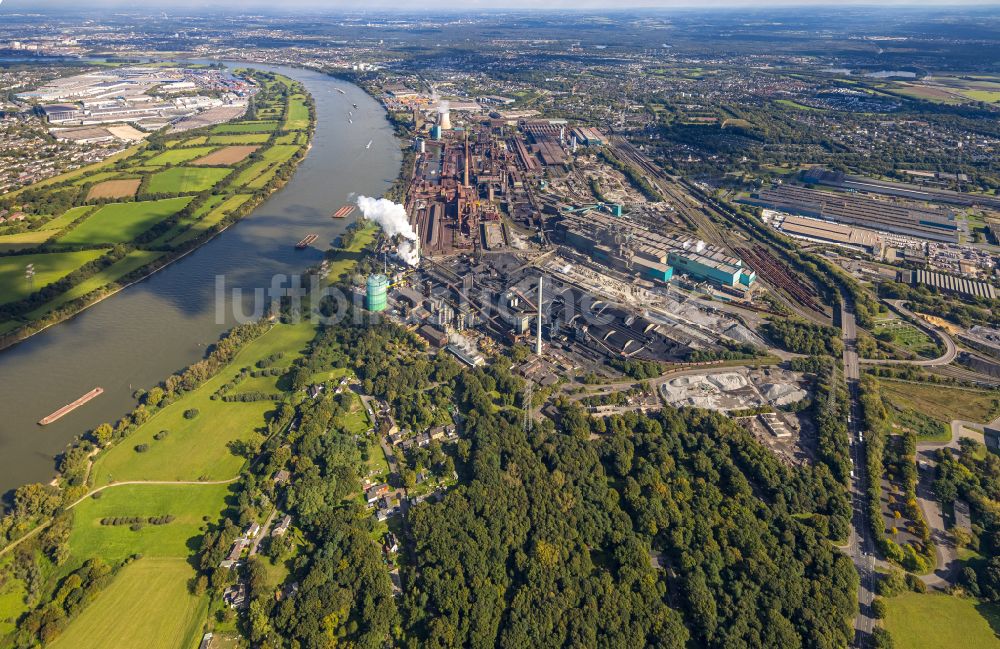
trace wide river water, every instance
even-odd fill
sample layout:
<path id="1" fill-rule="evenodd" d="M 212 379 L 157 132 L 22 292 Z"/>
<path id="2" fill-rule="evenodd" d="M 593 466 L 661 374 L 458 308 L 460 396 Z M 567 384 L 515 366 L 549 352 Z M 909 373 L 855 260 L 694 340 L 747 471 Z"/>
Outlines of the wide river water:
<path id="1" fill-rule="evenodd" d="M 317 124 L 312 148 L 288 184 L 248 216 L 200 248 L 157 273 L 65 321 L 0 353 L 0 494 L 27 482 L 48 481 L 54 473 L 54 459 L 74 437 L 105 421 L 113 422 L 134 407 L 133 390 L 150 388 L 170 374 L 203 357 L 206 347 L 232 326 L 232 309 L 227 307 L 227 323 L 217 324 L 215 301 L 216 275 L 224 275 L 227 287 L 268 288 L 274 273 L 298 273 L 322 259 L 322 250 L 341 233 L 354 218 L 333 220 L 330 214 L 358 194 L 381 195 L 397 175 L 402 156 L 382 107 L 358 87 L 318 72 L 254 64 L 254 68 L 279 72 L 302 82 L 316 100 Z M 41 428 L 36 421 L 98 386 L 105 388 L 104 394 L 52 424 Z M 296 250 L 293 245 L 309 233 L 320 234 L 319 240 L 308 250 Z M 348 111 L 354 111 L 353 124 L 348 124 Z"/>

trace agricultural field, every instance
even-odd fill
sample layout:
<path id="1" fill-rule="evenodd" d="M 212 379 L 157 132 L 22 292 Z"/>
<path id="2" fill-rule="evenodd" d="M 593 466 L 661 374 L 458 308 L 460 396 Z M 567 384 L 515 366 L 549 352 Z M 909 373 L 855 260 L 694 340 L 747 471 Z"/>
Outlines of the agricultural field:
<path id="1" fill-rule="evenodd" d="M 227 146 L 195 160 L 191 163 L 192 165 L 213 166 L 221 166 L 234 165 L 241 162 L 258 150 L 259 146 L 249 145 L 236 145 L 232 146 Z"/>
<path id="2" fill-rule="evenodd" d="M 200 637 L 201 624 L 208 607 L 207 597 L 191 595 L 186 582 L 196 574 L 186 560 L 178 558 L 161 559 L 142 558 L 124 567 L 111 583 L 65 630 L 54 642 L 47 646 L 51 649 L 132 649 L 140 646 L 146 649 L 173 649 L 179 647 L 195 647 Z"/>
<path id="3" fill-rule="evenodd" d="M 28 316 L 34 318 L 42 315 L 76 299 L 83 297 L 94 291 L 110 285 L 132 272 L 154 261 L 167 253 L 158 251 L 133 250 L 122 259 L 76 285 L 35 311 L 30 312 Z"/>
<path id="4" fill-rule="evenodd" d="M 33 248 L 43 243 L 53 236 L 54 232 L 50 230 L 36 230 L 7 235 L 0 235 L 0 252 L 14 251 Z"/>
<path id="5" fill-rule="evenodd" d="M 209 189 L 231 173 L 229 168 L 212 168 L 174 167 L 152 175 L 148 184 L 148 192 L 152 194 L 174 194 L 195 193 Z"/>
<path id="6" fill-rule="evenodd" d="M 204 146 L 206 147 L 179 148 L 171 149 L 152 157 L 145 161 L 145 165 L 157 166 L 182 164 L 195 159 L 207 155 L 213 151 L 214 147 Z"/>
<path id="7" fill-rule="evenodd" d="M 64 244 L 76 244 L 91 245 L 105 243 L 117 243 L 131 240 L 147 230 L 157 223 L 179 212 L 191 201 L 191 196 L 153 201 L 108 204 L 100 209 L 60 238 L 58 242 Z"/>
<path id="8" fill-rule="evenodd" d="M 207 138 L 207 143 L 215 145 L 239 145 L 262 144 L 266 142 L 270 139 L 271 135 L 267 133 L 253 133 L 255 134 L 233 135 L 215 135 Z M 294 134 L 288 134 L 280 138 L 294 137 Z"/>
<path id="9" fill-rule="evenodd" d="M 292 95 L 290 102 L 288 115 L 283 127 L 284 130 L 302 130 L 308 128 L 309 124 L 309 109 L 302 95 Z"/>
<path id="10" fill-rule="evenodd" d="M 94 206 L 85 205 L 71 208 L 61 215 L 54 218 L 40 227 L 45 230 L 60 230 L 69 225 L 84 215 L 91 213 L 98 208 Z"/>
<path id="11" fill-rule="evenodd" d="M 1000 627 L 1000 607 L 990 604 L 979 604 L 975 600 L 939 594 L 920 594 L 909 592 L 887 599 L 889 607 L 885 624 L 895 642 L 895 646 L 908 649 L 996 649 L 1000 647 L 997 631 Z"/>
<path id="12" fill-rule="evenodd" d="M 117 199 L 134 197 L 141 183 L 141 179 L 134 179 L 110 180 L 100 182 L 92 186 L 88 193 L 87 198 L 88 201 L 100 199 Z"/>
<path id="13" fill-rule="evenodd" d="M 0 257 L 0 304 L 11 302 L 25 298 L 33 292 L 66 276 L 84 264 L 106 254 L 105 249 L 70 252 L 45 253 Z M 25 277 L 26 267 L 30 264 L 34 265 L 35 273 L 33 283 Z"/>
<path id="14" fill-rule="evenodd" d="M 190 229 L 169 240 L 171 245 L 179 245 L 199 236 L 219 223 L 226 217 L 253 197 L 247 194 L 237 194 L 227 198 L 223 203 L 209 212 L 188 228 Z"/>
<path id="15" fill-rule="evenodd" d="M 212 134 L 236 134 L 251 133 L 272 132 L 278 128 L 278 122 L 274 121 L 258 121 L 256 122 L 239 122 L 217 126 L 212 129 Z"/>

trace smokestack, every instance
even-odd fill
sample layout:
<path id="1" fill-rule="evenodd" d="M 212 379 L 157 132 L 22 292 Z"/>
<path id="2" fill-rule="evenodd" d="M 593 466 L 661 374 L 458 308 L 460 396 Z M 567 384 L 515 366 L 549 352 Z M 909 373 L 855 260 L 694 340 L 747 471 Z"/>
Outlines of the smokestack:
<path id="1" fill-rule="evenodd" d="M 465 131 L 465 142 L 464 165 L 464 187 L 470 187 L 470 164 L 469 155 L 470 153 L 468 131 Z"/>
<path id="2" fill-rule="evenodd" d="M 543 290 L 543 276 L 539 276 L 538 294 L 537 327 L 536 354 L 539 358 L 542 354 L 542 312 Z"/>

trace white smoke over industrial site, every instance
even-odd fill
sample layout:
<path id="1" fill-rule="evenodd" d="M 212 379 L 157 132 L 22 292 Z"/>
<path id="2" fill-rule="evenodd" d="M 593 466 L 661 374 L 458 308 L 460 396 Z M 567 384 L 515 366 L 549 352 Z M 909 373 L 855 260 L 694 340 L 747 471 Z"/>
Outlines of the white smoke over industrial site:
<path id="1" fill-rule="evenodd" d="M 357 204 L 366 219 L 379 225 L 388 238 L 399 236 L 402 240 L 397 247 L 396 254 L 403 261 L 409 265 L 414 266 L 419 262 L 419 255 L 418 236 L 409 222 L 405 207 L 388 199 L 363 196 L 358 196 Z"/>

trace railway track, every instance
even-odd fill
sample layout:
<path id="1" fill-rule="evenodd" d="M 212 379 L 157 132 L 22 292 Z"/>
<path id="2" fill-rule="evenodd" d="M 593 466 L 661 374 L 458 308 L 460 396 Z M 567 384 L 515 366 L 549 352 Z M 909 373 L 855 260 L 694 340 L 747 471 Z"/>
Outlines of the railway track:
<path id="1" fill-rule="evenodd" d="M 793 270 L 786 264 L 778 259 L 764 247 L 755 244 L 753 248 L 738 247 L 733 250 L 746 261 L 773 286 L 784 291 L 800 304 L 813 311 L 822 314 L 822 308 L 818 302 L 819 296 L 815 290 L 801 282 L 795 275 Z"/>

